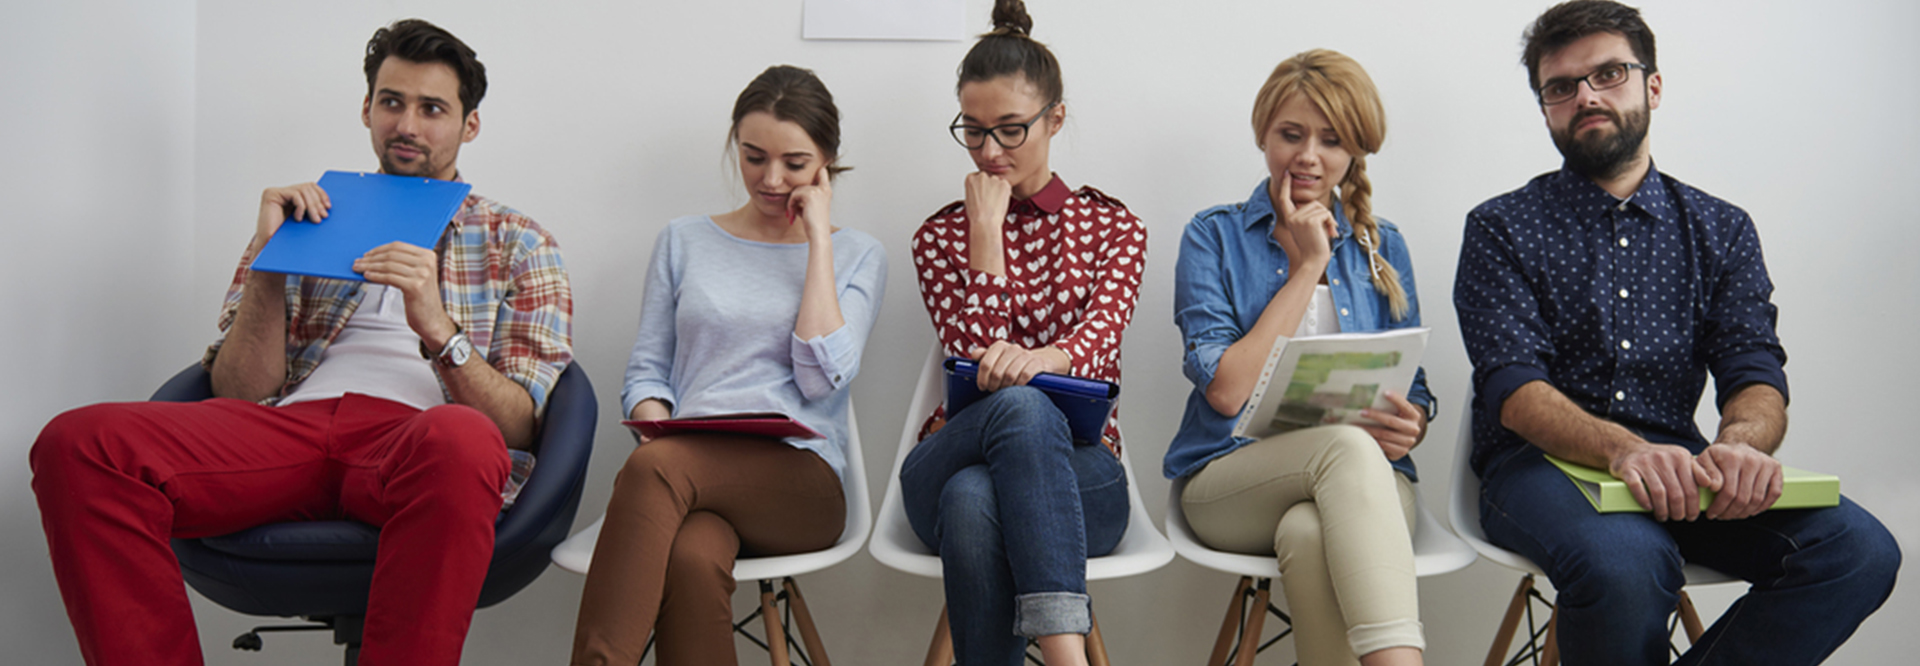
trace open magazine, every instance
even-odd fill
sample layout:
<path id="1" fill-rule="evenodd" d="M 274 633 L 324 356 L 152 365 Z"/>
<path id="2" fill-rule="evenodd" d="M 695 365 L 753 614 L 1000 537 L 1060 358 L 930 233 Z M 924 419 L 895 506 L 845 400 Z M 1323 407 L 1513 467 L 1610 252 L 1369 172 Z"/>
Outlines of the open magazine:
<path id="1" fill-rule="evenodd" d="M 1358 413 L 1367 408 L 1393 412 L 1398 410 L 1382 395 L 1387 389 L 1405 395 L 1411 386 L 1431 329 L 1423 327 L 1368 333 L 1347 333 L 1297 338 L 1277 337 L 1255 387 L 1234 428 L 1234 436 L 1260 439 L 1308 427 L 1337 424 L 1376 424 Z"/>

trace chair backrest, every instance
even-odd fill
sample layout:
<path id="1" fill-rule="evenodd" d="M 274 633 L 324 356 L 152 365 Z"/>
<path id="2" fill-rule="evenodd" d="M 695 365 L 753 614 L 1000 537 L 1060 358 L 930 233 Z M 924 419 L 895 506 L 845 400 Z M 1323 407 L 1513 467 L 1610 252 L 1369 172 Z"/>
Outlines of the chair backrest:
<path id="1" fill-rule="evenodd" d="M 577 363 L 570 363 L 563 371 L 551 391 L 535 444 L 536 464 L 514 505 L 503 513 L 495 529 L 497 546 L 479 607 L 488 607 L 511 596 L 545 571 L 549 551 L 566 538 L 575 517 L 583 493 L 598 420 L 598 401 L 591 382 Z"/>
<path id="2" fill-rule="evenodd" d="M 876 560 L 889 567 L 906 573 L 927 577 L 941 577 L 942 571 L 938 557 L 914 534 L 906 518 L 899 480 L 901 468 L 908 453 L 918 442 L 918 432 L 924 420 L 944 396 L 941 349 L 935 344 L 923 365 L 915 391 L 908 407 L 875 526 L 869 550 Z"/>

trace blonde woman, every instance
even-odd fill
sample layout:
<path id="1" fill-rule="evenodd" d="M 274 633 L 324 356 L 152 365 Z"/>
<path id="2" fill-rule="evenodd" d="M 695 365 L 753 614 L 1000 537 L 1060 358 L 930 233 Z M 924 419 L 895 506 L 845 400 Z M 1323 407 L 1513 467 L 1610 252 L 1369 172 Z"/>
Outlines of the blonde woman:
<path id="1" fill-rule="evenodd" d="M 1372 215 L 1365 158 L 1380 148 L 1386 129 L 1383 109 L 1371 80 L 1355 61 L 1334 51 L 1312 50 L 1287 59 L 1274 70 L 1256 98 L 1252 121 L 1257 146 L 1264 152 L 1269 172 L 1247 201 L 1202 210 L 1185 229 L 1176 269 L 1175 318 L 1183 333 L 1185 373 L 1194 384 L 1181 426 L 1163 461 L 1167 478 L 1188 478 L 1181 504 L 1197 536 L 1212 549 L 1276 555 L 1294 620 L 1299 661 L 1305 666 L 1421 664 L 1423 645 L 1409 528 L 1415 519 L 1412 450 L 1424 436 L 1434 402 L 1421 371 L 1410 388 L 1388 394 L 1394 413 L 1366 412 L 1381 427 L 1322 426 L 1259 440 L 1232 437 L 1232 425 L 1253 390 L 1265 357 L 1278 336 L 1293 337 L 1420 326 L 1420 315 L 1410 259 L 1397 227 Z"/>

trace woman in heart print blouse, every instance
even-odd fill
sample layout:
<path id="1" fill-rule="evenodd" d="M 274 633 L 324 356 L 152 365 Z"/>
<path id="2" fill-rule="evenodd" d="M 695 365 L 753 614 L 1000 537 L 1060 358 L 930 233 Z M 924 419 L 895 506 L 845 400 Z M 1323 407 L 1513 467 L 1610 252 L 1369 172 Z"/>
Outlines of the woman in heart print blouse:
<path id="1" fill-rule="evenodd" d="M 901 477 L 905 507 L 914 532 L 942 557 L 949 623 L 959 664 L 1019 664 L 1029 637 L 1036 639 L 1047 664 L 1086 664 L 1085 637 L 1092 625 L 1085 580 L 1085 558 L 1110 553 L 1126 529 L 1129 507 L 1117 426 L 1110 415 L 1102 446 L 1074 446 L 1062 413 L 1027 381 L 1041 371 L 1119 382 L 1120 338 L 1134 311 L 1144 258 L 1145 228 L 1119 201 L 1089 187 L 1071 191 L 1048 167 L 1048 146 L 1067 116 L 1058 62 L 1045 47 L 1027 36 L 1032 23 L 1019 0 L 1000 0 L 994 11 L 995 28 L 976 44 L 961 64 L 957 92 L 961 111 L 950 129 L 979 168 L 964 180 L 965 198 L 936 212 L 914 233 L 913 260 L 923 299 L 946 354 L 979 360 L 979 386 L 993 394 L 950 418 L 942 409 L 927 417 L 919 442 L 903 463 Z"/>

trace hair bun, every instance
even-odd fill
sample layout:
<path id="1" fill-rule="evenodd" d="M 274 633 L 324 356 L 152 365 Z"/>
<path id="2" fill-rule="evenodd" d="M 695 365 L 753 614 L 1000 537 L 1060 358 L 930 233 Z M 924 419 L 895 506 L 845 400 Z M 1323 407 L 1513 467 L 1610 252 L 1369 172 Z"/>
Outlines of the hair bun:
<path id="1" fill-rule="evenodd" d="M 996 0 L 992 13 L 992 20 L 995 27 L 991 34 L 1001 34 L 1025 36 L 1029 36 L 1032 25 L 1032 19 L 1027 12 L 1023 0 Z"/>

